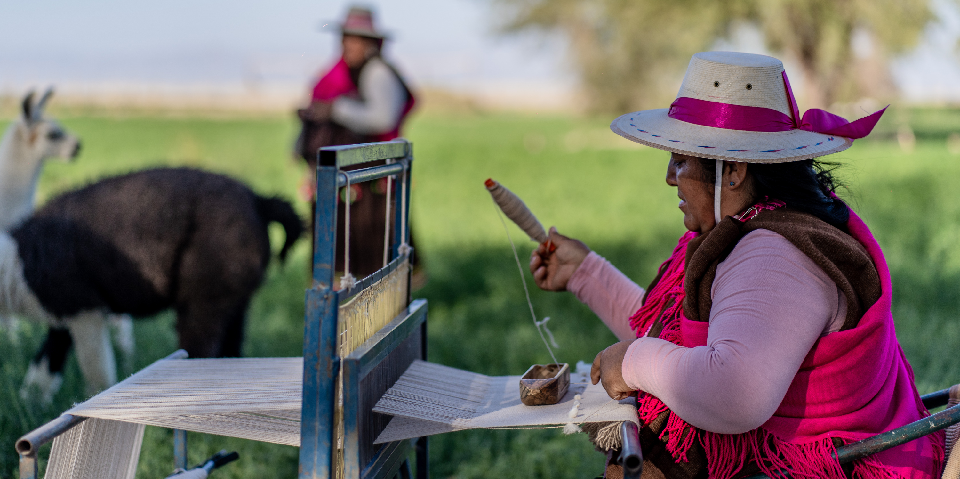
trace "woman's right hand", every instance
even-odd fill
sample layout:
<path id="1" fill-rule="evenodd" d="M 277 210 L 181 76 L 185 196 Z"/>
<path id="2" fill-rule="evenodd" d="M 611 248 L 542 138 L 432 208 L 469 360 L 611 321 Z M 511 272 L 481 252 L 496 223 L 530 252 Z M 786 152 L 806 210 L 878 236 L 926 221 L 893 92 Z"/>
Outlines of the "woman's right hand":
<path id="1" fill-rule="evenodd" d="M 559 234 L 553 226 L 549 232 L 549 242 L 542 244 L 531 253 L 530 269 L 536 283 L 541 289 L 551 291 L 565 291 L 569 280 L 591 250 L 583 242 Z M 550 242 L 556 247 L 552 252 L 548 247 Z"/>

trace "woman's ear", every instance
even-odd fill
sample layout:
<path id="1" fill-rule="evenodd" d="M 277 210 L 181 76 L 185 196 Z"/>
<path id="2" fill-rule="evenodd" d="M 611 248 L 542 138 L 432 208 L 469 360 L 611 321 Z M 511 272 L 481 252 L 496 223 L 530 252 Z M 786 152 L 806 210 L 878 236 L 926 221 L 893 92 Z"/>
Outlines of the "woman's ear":
<path id="1" fill-rule="evenodd" d="M 725 188 L 737 189 L 743 185 L 747 177 L 748 162 L 737 162 L 725 161 L 725 165 L 723 178 L 724 182 L 722 186 Z"/>

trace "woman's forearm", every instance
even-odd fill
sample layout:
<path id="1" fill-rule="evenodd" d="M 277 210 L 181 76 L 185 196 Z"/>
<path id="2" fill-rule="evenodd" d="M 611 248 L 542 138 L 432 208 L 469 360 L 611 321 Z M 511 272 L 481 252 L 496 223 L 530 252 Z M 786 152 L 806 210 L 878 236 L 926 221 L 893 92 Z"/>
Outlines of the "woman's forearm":
<path id="1" fill-rule="evenodd" d="M 596 314 L 620 340 L 633 339 L 636 335 L 629 325 L 629 319 L 641 306 L 645 290 L 628 278 L 610 263 L 594 252 L 590 252 L 568 282 L 567 289 Z"/>

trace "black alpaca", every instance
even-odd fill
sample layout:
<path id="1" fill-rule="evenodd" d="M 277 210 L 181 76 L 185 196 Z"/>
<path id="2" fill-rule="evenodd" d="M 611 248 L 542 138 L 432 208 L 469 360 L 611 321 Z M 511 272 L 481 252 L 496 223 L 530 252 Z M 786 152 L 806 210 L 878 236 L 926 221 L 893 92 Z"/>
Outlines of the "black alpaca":
<path id="1" fill-rule="evenodd" d="M 224 176 L 187 168 L 160 168 L 106 179 L 51 200 L 10 233 L 15 243 L 26 284 L 48 316 L 67 328 L 54 328 L 31 367 L 46 367 L 51 374 L 62 370 L 66 349 L 74 342 L 89 388 L 101 388 L 110 384 L 91 384 L 91 373 L 98 377 L 93 383 L 108 383 L 115 379 L 94 371 L 111 365 L 86 364 L 81 349 L 102 348 L 101 344 L 82 346 L 91 314 L 94 326 L 100 328 L 97 313 L 126 313 L 136 317 L 152 316 L 168 308 L 175 308 L 180 346 L 194 358 L 240 356 L 243 336 L 245 313 L 252 296 L 262 281 L 270 256 L 267 226 L 271 221 L 281 223 L 287 237 L 279 255 L 281 261 L 304 230 L 300 219 L 286 201 L 258 196 L 240 182 Z M 103 333 L 92 333 L 93 341 L 103 341 Z"/>

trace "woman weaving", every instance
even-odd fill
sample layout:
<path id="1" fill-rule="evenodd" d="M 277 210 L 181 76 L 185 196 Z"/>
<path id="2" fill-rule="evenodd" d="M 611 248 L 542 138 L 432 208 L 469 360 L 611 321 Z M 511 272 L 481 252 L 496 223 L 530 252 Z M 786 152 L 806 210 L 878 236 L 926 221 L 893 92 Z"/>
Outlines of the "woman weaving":
<path id="1" fill-rule="evenodd" d="M 831 456 L 836 447 L 899 427 L 928 415 L 915 390 L 913 374 L 897 342 L 892 321 L 890 276 L 881 251 L 866 225 L 834 193 L 833 176 L 815 158 L 843 150 L 870 132 L 883 111 L 851 123 L 818 109 L 800 116 L 781 62 L 768 56 L 710 51 L 693 55 L 677 99 L 669 109 L 638 111 L 613 120 L 612 130 L 627 139 L 671 152 L 665 182 L 677 189 L 686 232 L 646 292 L 581 242 L 550 231 L 555 252 L 541 246 L 531 257 L 531 269 L 541 289 L 572 292 L 593 310 L 621 341 L 598 354 L 591 375 L 616 400 L 636 394 L 646 477 L 738 477 L 787 469 L 796 477 L 934 477 L 943 462 L 943 435 L 931 435 L 842 467 Z"/>

